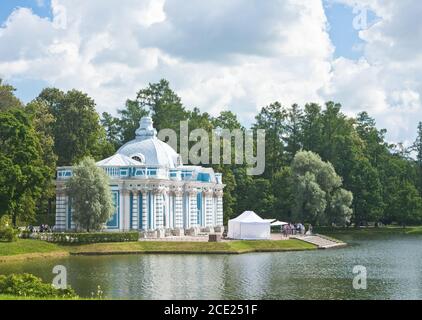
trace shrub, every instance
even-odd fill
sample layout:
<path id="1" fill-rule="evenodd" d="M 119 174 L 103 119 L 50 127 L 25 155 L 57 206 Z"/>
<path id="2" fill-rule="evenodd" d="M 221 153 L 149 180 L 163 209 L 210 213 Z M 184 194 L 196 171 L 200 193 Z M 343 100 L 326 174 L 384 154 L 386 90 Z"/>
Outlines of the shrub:
<path id="1" fill-rule="evenodd" d="M 6 276 L 4 275 L 0 275 L 0 294 L 19 296 L 29 297 L 50 298 L 76 298 L 78 297 L 74 291 L 74 290 L 70 288 L 66 289 L 59 289 L 55 288 L 52 284 L 47 283 L 43 283 L 41 279 L 31 274 L 12 274 Z"/>
<path id="2" fill-rule="evenodd" d="M 20 238 L 25 239 L 29 239 L 32 233 L 28 230 L 23 230 L 22 232 L 21 230 L 20 237 Z"/>
<path id="3" fill-rule="evenodd" d="M 4 241 L 11 242 L 17 241 L 19 231 L 13 228 L 12 225 L 10 217 L 6 215 L 5 215 L 0 218 L 0 241 Z"/>
<path id="4" fill-rule="evenodd" d="M 139 241 L 139 232 L 118 232 L 114 233 L 110 232 L 103 232 L 101 233 L 56 233 L 45 235 L 45 240 L 56 243 L 90 243 L 113 242 L 120 242 Z"/>

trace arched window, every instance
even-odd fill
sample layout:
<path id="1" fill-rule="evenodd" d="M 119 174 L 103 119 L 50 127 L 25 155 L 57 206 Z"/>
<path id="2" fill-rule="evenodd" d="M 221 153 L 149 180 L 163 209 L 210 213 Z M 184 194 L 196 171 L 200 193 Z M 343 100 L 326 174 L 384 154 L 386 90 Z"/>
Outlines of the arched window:
<path id="1" fill-rule="evenodd" d="M 142 164 L 146 163 L 145 162 L 145 158 L 144 155 L 143 155 L 139 153 L 137 154 L 135 154 L 131 156 L 132 159 L 141 163 Z"/>

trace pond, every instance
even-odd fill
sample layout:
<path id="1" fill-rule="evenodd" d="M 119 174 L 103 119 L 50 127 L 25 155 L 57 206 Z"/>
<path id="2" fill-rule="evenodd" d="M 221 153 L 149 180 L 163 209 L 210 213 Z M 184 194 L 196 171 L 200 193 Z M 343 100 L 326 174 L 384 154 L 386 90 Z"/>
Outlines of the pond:
<path id="1" fill-rule="evenodd" d="M 240 255 L 129 255 L 107 256 L 74 256 L 60 259 L 34 260 L 25 262 L 0 264 L 0 274 L 30 272 L 50 282 L 55 275 L 51 272 L 54 266 L 61 265 L 66 266 L 68 282 L 81 296 L 89 297 L 100 286 L 107 298 L 120 299 L 356 299 L 422 299 L 422 236 L 395 235 L 368 237 L 345 235 L 340 237 L 351 245 L 343 249 L 300 252 L 268 253 L 259 253 Z M 367 273 L 367 290 L 353 290 L 353 268 L 357 265 L 365 266 Z"/>

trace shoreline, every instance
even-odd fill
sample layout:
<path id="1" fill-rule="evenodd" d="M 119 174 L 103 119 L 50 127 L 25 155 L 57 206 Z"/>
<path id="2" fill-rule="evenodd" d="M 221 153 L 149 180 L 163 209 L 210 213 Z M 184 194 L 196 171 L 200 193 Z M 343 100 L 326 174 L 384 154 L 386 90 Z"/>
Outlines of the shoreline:
<path id="1" fill-rule="evenodd" d="M 59 251 L 55 252 L 49 252 L 45 253 L 39 252 L 21 254 L 4 256 L 0 256 L 0 264 L 4 263 L 17 262 L 21 262 L 40 259 L 44 258 L 48 259 L 53 258 L 60 258 L 67 257 L 71 255 L 70 252 L 62 251 Z"/>
<path id="2" fill-rule="evenodd" d="M 17 252 L 23 245 L 31 244 L 31 248 L 32 252 L 18 253 L 10 253 L 6 255 L 0 255 L 0 263 L 19 262 L 33 260 L 43 258 L 60 258 L 72 256 L 95 256 L 118 255 L 167 254 L 218 254 L 237 255 L 251 253 L 290 252 L 318 250 L 318 246 L 296 239 L 280 241 L 244 241 L 220 242 L 213 243 L 207 242 L 166 242 L 162 241 L 158 242 L 126 242 L 104 243 L 73 245 L 61 245 L 48 243 L 50 252 L 45 250 L 37 252 L 37 246 L 45 245 L 45 242 L 40 240 L 20 240 L 15 243 L 10 243 L 10 245 L 15 247 Z"/>

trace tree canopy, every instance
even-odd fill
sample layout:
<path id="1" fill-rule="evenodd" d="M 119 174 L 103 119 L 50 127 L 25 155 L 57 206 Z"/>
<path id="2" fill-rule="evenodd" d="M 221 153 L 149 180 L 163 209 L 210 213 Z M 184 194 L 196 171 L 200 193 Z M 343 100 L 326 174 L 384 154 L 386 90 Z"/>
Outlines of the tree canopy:
<path id="1" fill-rule="evenodd" d="M 109 183 L 109 179 L 104 170 L 96 166 L 95 160 L 91 158 L 84 158 L 73 168 L 73 175 L 66 183 L 67 192 L 71 200 L 73 211 L 73 220 L 78 227 L 88 231 L 100 230 L 103 229 L 106 223 L 111 217 L 114 210 Z"/>
<path id="2" fill-rule="evenodd" d="M 250 128 L 266 130 L 265 172 L 259 176 L 250 176 L 246 173 L 250 167 L 244 160 L 242 164 L 235 164 L 234 137 L 222 137 L 231 143 L 231 163 L 225 163 L 220 155 L 216 164 L 210 151 L 208 166 L 223 174 L 223 181 L 226 185 L 224 195 L 224 215 L 225 221 L 251 208 L 264 217 L 290 221 L 297 219 L 312 221 L 321 224 L 348 224 L 363 225 L 373 222 L 413 224 L 422 222 L 422 123 L 415 129 L 417 134 L 413 145 L 405 146 L 399 142 L 393 144 L 386 141 L 386 130 L 377 128 L 375 120 L 365 111 L 354 117 L 345 116 L 341 104 L 329 101 L 323 105 L 311 102 L 301 106 L 297 104 L 286 106 L 278 100 L 260 108 L 248 129 L 242 125 L 228 105 L 218 114 L 212 115 L 198 108 L 185 106 L 168 81 L 163 79 L 139 89 L 133 99 L 127 99 L 115 116 L 108 113 L 98 114 L 94 100 L 86 93 L 76 90 L 65 92 L 56 88 L 46 88 L 32 101 L 25 105 L 16 97 L 14 88 L 0 79 L 0 215 L 9 214 L 16 220 L 32 220 L 36 213 L 54 212 L 54 176 L 56 166 L 73 165 L 88 156 L 96 159 L 107 158 L 126 142 L 134 138 L 141 117 L 150 114 L 157 129 L 173 129 L 179 134 L 181 121 L 189 121 L 189 132 L 201 128 L 214 138 L 212 130 L 217 128 L 230 130 L 239 129 L 244 133 Z M 190 147 L 198 142 L 190 141 Z"/>

